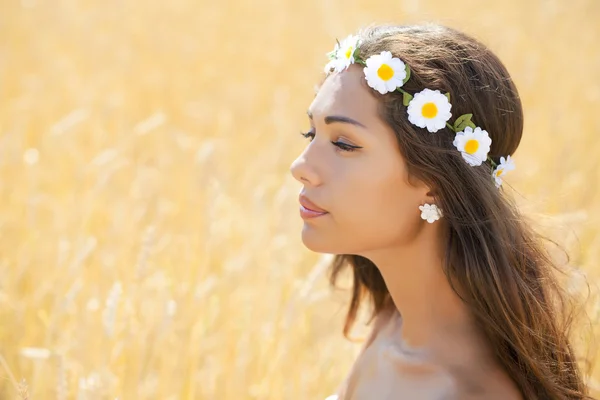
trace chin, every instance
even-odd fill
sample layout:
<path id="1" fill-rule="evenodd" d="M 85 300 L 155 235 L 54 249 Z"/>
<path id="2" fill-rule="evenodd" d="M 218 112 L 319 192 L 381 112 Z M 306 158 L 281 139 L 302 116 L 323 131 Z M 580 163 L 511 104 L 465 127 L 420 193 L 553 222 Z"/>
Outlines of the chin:
<path id="1" fill-rule="evenodd" d="M 323 241 L 315 240 L 315 238 L 310 235 L 305 234 L 303 230 L 302 237 L 302 241 L 305 247 L 314 252 L 323 253 L 327 252 L 326 249 L 327 245 L 325 247 Z"/>
<path id="2" fill-rule="evenodd" d="M 348 254 L 343 247 L 338 244 L 340 243 L 332 243 L 330 236 L 321 234 L 319 231 L 305 224 L 304 228 L 302 230 L 302 241 L 306 248 L 314 252 L 319 253 L 323 253 L 335 255 L 342 254 Z"/>
<path id="3" fill-rule="evenodd" d="M 307 224 L 305 224 L 302 230 L 302 241 L 306 248 L 314 252 L 321 253 L 331 253 L 331 247 L 326 237 L 318 232 L 317 230 Z"/>

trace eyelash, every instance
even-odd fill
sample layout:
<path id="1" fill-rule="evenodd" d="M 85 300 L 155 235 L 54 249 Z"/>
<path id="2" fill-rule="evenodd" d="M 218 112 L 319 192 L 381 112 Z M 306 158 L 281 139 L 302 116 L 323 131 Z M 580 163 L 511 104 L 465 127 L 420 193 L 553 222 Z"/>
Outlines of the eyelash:
<path id="1" fill-rule="evenodd" d="M 361 148 L 362 147 L 356 146 L 352 146 L 342 142 L 332 142 L 334 141 L 330 142 L 337 147 L 342 151 L 352 152 L 356 150 Z M 315 136 L 315 132 L 313 131 L 309 131 L 307 132 L 301 132 L 301 135 L 306 138 L 310 138 L 312 142 Z"/>

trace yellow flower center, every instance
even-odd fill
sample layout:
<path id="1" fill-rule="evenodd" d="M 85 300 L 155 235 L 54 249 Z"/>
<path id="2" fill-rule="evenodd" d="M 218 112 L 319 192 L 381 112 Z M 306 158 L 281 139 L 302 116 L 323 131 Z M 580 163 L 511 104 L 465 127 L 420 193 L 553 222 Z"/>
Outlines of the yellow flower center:
<path id="1" fill-rule="evenodd" d="M 394 75 L 394 71 L 390 66 L 386 64 L 382 64 L 379 68 L 377 72 L 378 75 L 382 80 L 387 81 L 393 77 Z"/>
<path id="2" fill-rule="evenodd" d="M 347 59 L 350 59 L 351 55 L 352 57 L 353 51 L 353 47 L 349 47 L 346 52 L 345 55 Z"/>
<path id="3" fill-rule="evenodd" d="M 438 109 L 435 103 L 431 102 L 423 105 L 422 109 L 422 113 L 423 117 L 428 118 L 432 118 L 436 117 L 438 113 Z"/>
<path id="4" fill-rule="evenodd" d="M 477 151 L 479 147 L 479 143 L 477 140 L 473 139 L 470 139 L 465 145 L 465 152 L 469 154 L 473 154 Z"/>
<path id="5" fill-rule="evenodd" d="M 500 177 L 503 174 L 504 170 L 502 169 L 498 169 L 496 172 L 496 177 Z"/>

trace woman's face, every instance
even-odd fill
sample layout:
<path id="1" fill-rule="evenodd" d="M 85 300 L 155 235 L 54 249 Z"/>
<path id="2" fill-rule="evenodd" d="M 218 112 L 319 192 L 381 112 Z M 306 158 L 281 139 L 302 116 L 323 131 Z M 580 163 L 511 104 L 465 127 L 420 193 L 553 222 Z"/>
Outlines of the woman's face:
<path id="1" fill-rule="evenodd" d="M 304 185 L 301 193 L 327 213 L 315 218 L 305 218 L 302 233 L 302 241 L 311 251 L 334 254 L 355 254 L 364 256 L 370 252 L 389 247 L 405 245 L 412 240 L 423 226 L 418 207 L 428 200 L 428 190 L 425 185 L 412 179 L 409 185 L 407 169 L 393 131 L 378 115 L 378 103 L 371 90 L 366 84 L 362 68 L 352 65 L 344 72 L 331 74 L 325 81 L 308 110 L 313 138 L 302 153 L 291 165 L 291 174 Z M 338 147 L 333 142 L 358 147 L 352 152 Z"/>

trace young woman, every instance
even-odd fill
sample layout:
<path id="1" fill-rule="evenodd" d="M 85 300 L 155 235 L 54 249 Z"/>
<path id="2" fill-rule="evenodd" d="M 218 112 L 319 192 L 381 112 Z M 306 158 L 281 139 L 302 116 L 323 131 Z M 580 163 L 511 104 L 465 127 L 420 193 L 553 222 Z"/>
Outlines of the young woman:
<path id="1" fill-rule="evenodd" d="M 568 302 L 553 272 L 555 268 L 541 242 L 501 188 L 504 176 L 515 167 L 511 158 L 523 135 L 523 113 L 517 90 L 502 62 L 481 43 L 458 31 L 438 25 L 372 27 L 337 43 L 326 67 L 326 77 L 308 111 L 310 144 L 291 166 L 292 175 L 304 186 L 300 194 L 303 244 L 315 252 L 336 254 L 330 277 L 333 285 L 344 267 L 352 268 L 354 286 L 343 335 L 348 336 L 362 300 L 367 298 L 373 309 L 373 329 L 354 365 L 333 400 L 446 399 L 585 399 L 587 392 L 569 340 Z"/>

